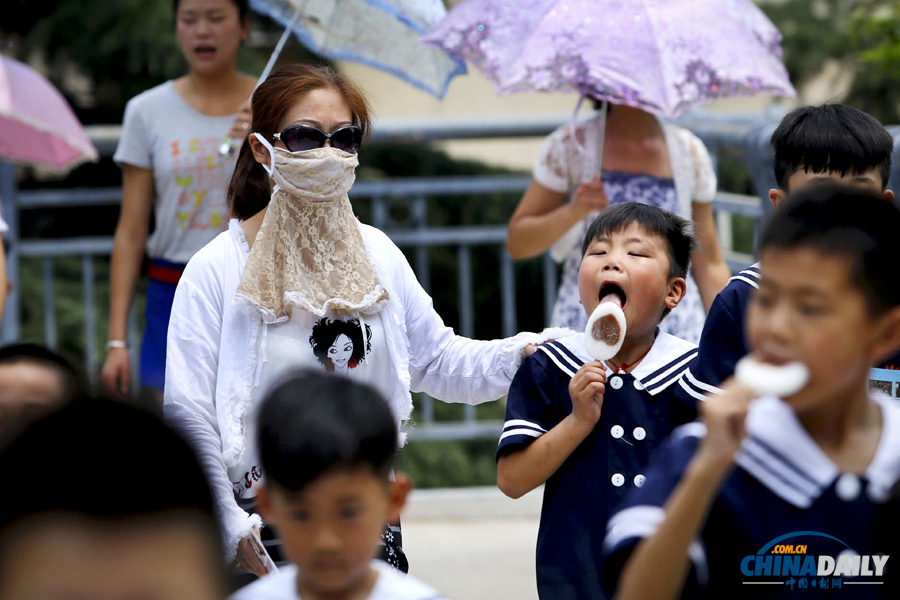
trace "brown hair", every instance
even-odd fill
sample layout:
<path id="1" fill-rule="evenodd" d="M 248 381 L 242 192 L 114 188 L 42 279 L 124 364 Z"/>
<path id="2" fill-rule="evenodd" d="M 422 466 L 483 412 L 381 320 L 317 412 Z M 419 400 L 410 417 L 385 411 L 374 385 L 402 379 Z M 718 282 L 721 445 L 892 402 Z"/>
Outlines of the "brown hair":
<path id="1" fill-rule="evenodd" d="M 326 66 L 320 67 L 298 64 L 282 67 L 273 73 L 254 91 L 251 102 L 252 118 L 250 131 L 258 133 L 271 141 L 276 129 L 290 109 L 305 95 L 317 89 L 330 88 L 337 92 L 344 100 L 351 110 L 353 122 L 361 128 L 365 140 L 371 125 L 368 104 L 360 89 L 356 85 Z M 241 147 L 234 172 L 228 190 L 228 201 L 232 216 L 239 219 L 250 218 L 268 205 L 270 198 L 269 176 L 261 164 L 254 158 L 249 142 L 245 141 Z"/>

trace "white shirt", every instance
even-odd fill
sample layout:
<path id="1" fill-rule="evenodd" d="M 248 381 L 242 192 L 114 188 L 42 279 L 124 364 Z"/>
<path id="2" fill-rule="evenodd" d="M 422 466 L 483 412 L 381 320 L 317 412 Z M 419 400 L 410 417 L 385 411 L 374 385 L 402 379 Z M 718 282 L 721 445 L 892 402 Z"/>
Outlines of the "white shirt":
<path id="1" fill-rule="evenodd" d="M 229 561 L 235 555 L 238 542 L 262 522 L 257 515 L 249 515 L 237 505 L 227 471 L 243 460 L 251 432 L 247 418 L 258 398 L 253 394 L 259 379 L 261 337 L 267 329 L 256 311 L 234 299 L 250 249 L 238 221 L 231 220 L 228 229 L 199 251 L 189 262 L 175 292 L 168 334 L 164 412 L 171 423 L 191 442 L 208 475 L 223 521 L 225 547 Z M 542 334 L 524 333 L 503 340 L 479 341 L 455 335 L 434 310 L 430 296 L 422 289 L 404 255 L 383 232 L 370 226 L 359 225 L 371 263 L 391 298 L 380 314 L 396 385 L 394 393 L 388 400 L 398 418 L 398 426 L 407 420 L 412 410 L 410 391 L 423 392 L 448 402 L 476 404 L 502 398 L 521 362 L 523 349 L 528 344 L 571 335 L 571 330 L 545 330 Z"/>
<path id="2" fill-rule="evenodd" d="M 409 576 L 405 576 L 382 561 L 372 561 L 371 565 L 378 573 L 378 577 L 372 590 L 365 600 L 444 600 L 443 596 L 428 586 Z M 292 564 L 280 569 L 278 573 L 267 576 L 239 590 L 231 596 L 229 600 L 302 600 L 297 589 L 297 567 Z"/>
<path id="3" fill-rule="evenodd" d="M 386 398 L 401 399 L 400 404 L 390 406 L 398 423 L 404 419 L 405 395 L 393 366 L 380 314 L 341 320 L 332 310 L 323 318 L 295 307 L 289 321 L 276 325 L 266 325 L 256 353 L 261 356 L 258 384 L 253 389 L 255 407 L 267 393 L 286 374 L 299 368 L 307 368 L 371 385 Z M 257 450 L 251 443 L 247 448 L 238 464 L 228 467 L 228 475 L 236 494 L 242 498 L 250 498 L 256 495 L 262 472 Z M 247 430 L 256 431 L 255 411 L 250 412 Z"/>

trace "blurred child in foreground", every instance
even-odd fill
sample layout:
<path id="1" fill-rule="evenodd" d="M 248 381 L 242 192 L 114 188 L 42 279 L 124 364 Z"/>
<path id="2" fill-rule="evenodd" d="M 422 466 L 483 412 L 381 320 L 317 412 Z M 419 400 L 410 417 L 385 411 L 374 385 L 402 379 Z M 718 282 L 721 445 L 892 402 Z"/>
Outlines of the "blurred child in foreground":
<path id="1" fill-rule="evenodd" d="M 258 493 L 259 507 L 267 523 L 272 523 L 280 533 L 283 551 L 293 563 L 236 592 L 232 600 L 320 600 L 440 600 L 437 592 L 375 558 L 386 523 L 397 521 L 410 486 L 408 478 L 399 474 L 391 479 L 391 466 L 397 450 L 398 429 L 385 399 L 371 387 L 348 380 L 302 370 L 284 379 L 265 397 L 258 415 L 258 439 L 260 456 L 267 479 Z"/>
<path id="2" fill-rule="evenodd" d="M 797 392 L 783 397 L 757 396 L 747 386 L 728 379 L 721 392 L 699 405 L 704 421 L 681 427 L 651 465 L 645 486 L 633 492 L 609 523 L 604 549 L 609 558 L 603 571 L 613 585 L 618 582 L 616 598 L 648 600 L 682 598 L 793 598 L 795 586 L 823 596 L 847 580 L 875 585 L 848 585 L 847 598 L 883 598 L 891 575 L 890 550 L 879 530 L 896 521 L 897 508 L 885 509 L 900 474 L 900 404 L 870 391 L 866 387 L 870 365 L 894 353 L 900 345 L 900 283 L 893 268 L 900 253 L 900 211 L 880 197 L 823 185 L 795 194 L 776 210 L 761 239 L 759 291 L 752 297 L 747 316 L 747 337 L 756 360 L 776 366 L 799 361 L 809 369 L 809 381 Z M 799 542 L 806 556 L 779 556 L 777 543 L 793 546 Z"/>
<path id="3" fill-rule="evenodd" d="M 108 401 L 88 399 L 70 404 L 33 423 L 0 452 L 0 469 L 16 482 L 0 504 L 0 600 L 69 599 L 116 600 L 221 600 L 225 595 L 220 536 L 213 509 L 213 499 L 203 473 L 188 445 L 157 418 L 140 409 Z"/>
<path id="4" fill-rule="evenodd" d="M 27 343 L 19 343 L 0 347 L 0 442 L 33 420 L 69 402 L 87 394 L 88 388 L 87 382 L 81 371 L 68 359 L 60 353 L 40 345 Z"/>

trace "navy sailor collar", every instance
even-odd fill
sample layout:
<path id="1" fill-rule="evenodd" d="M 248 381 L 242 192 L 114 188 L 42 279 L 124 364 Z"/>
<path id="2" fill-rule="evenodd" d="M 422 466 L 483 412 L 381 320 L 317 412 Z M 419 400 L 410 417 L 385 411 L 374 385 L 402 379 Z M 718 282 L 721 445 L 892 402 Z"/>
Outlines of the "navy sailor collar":
<path id="1" fill-rule="evenodd" d="M 807 433 L 788 404 L 773 396 L 758 398 L 751 403 L 746 422 L 747 434 L 736 457 L 736 463 L 775 494 L 799 508 L 807 508 L 839 478 L 856 479 L 852 474 L 843 474 Z M 879 394 L 872 394 L 872 399 L 880 406 L 882 418 L 882 433 L 875 455 L 864 476 L 869 482 L 867 493 L 873 501 L 886 501 L 889 491 L 900 478 L 900 405 Z"/>
<path id="2" fill-rule="evenodd" d="M 741 281 L 751 286 L 756 289 L 759 289 L 760 269 L 760 263 L 757 262 L 736 274 L 729 279 L 729 282 L 734 281 Z"/>
<path id="3" fill-rule="evenodd" d="M 639 381 L 648 393 L 655 395 L 677 381 L 685 370 L 690 362 L 697 354 L 697 345 L 669 334 L 658 329 L 656 338 L 650 350 L 638 366 L 629 374 Z M 584 364 L 593 360 L 584 350 L 583 332 L 538 346 L 561 370 L 571 377 Z M 608 379 L 614 374 L 609 365 L 603 361 Z"/>

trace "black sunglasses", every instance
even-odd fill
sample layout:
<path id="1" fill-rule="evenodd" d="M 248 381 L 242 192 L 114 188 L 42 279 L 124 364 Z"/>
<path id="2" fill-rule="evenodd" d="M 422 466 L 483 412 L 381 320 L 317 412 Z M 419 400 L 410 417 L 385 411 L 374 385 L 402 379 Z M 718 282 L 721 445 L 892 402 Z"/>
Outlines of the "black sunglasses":
<path id="1" fill-rule="evenodd" d="M 357 126 L 344 126 L 330 133 L 326 133 L 314 127 L 303 125 L 291 125 L 281 132 L 273 134 L 273 139 L 282 141 L 290 152 L 296 152 L 310 150 L 323 147 L 326 141 L 330 139 L 334 147 L 345 152 L 353 154 L 357 153 L 362 139 L 362 130 Z"/>

